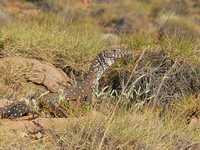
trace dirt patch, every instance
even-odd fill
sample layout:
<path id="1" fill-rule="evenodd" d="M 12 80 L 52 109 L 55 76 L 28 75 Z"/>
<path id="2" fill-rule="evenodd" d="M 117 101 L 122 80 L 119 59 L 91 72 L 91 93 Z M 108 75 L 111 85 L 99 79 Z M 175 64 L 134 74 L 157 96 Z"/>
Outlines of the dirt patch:
<path id="1" fill-rule="evenodd" d="M 62 149 L 74 149 L 78 148 L 89 149 L 92 147 L 95 149 L 97 149 L 102 139 L 104 132 L 106 128 L 105 123 L 106 116 L 105 116 L 98 112 L 94 111 L 89 113 L 85 116 L 80 118 L 38 118 L 34 120 L 0 120 L 0 131 L 3 136 L 7 131 L 10 135 L 5 135 L 9 138 L 14 140 L 9 140 L 6 138 L 1 140 L 1 147 L 5 148 L 9 146 L 11 148 L 16 147 L 18 150 L 20 146 L 22 150 L 24 145 L 28 144 L 27 149 L 32 149 L 35 147 L 43 145 L 43 149 L 57 149 L 55 148 Z M 114 135 L 110 134 L 106 136 L 102 146 L 103 149 L 118 149 L 122 148 L 127 149 L 144 149 L 148 146 L 143 143 L 133 139 L 126 142 L 120 139 L 121 138 Z M 20 137 L 15 139 L 15 136 Z"/>
<path id="2" fill-rule="evenodd" d="M 72 119 L 61 119 L 39 118 L 35 120 L 1 120 L 0 123 L 1 137 L 2 137 L 0 146 L 4 149 L 14 149 L 12 148 L 21 149 L 37 149 L 42 147 L 42 149 L 55 149 L 59 148 L 59 146 L 52 135 L 52 133 L 61 133 L 65 132 L 66 125 L 76 121 L 77 119 L 76 118 Z M 5 137 L 7 138 L 2 138 Z"/>
<path id="3" fill-rule="evenodd" d="M 101 113 L 94 112 L 89 114 L 83 118 L 39 118 L 32 120 L 26 120 L 29 118 L 23 118 L 16 120 L 0 120 L 1 142 L 0 146 L 4 149 L 13 149 L 14 146 L 17 149 L 24 149 L 26 144 L 28 144 L 28 148 L 26 145 L 26 149 L 34 149 L 38 147 L 38 145 L 41 149 L 41 146 L 46 149 L 46 148 L 51 149 L 61 148 L 62 144 L 59 143 L 63 134 L 65 134 L 66 130 L 70 128 L 70 126 L 73 126 L 80 123 L 80 122 L 84 122 L 89 118 L 94 119 L 101 116 L 103 117 Z M 10 134 L 5 134 L 8 133 Z M 2 138 L 5 137 L 7 138 Z"/>

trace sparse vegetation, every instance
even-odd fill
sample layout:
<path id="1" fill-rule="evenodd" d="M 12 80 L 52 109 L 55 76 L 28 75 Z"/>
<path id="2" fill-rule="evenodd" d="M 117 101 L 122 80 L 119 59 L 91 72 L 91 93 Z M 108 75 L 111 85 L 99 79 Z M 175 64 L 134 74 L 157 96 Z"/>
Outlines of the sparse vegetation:
<path id="1" fill-rule="evenodd" d="M 126 62 L 120 62 L 105 74 L 94 94 L 93 99 L 95 103 L 91 105 L 86 104 L 77 110 L 73 104 L 63 104 L 69 111 L 69 117 L 73 120 L 63 124 L 57 124 L 52 128 L 46 129 L 43 138 L 35 139 L 27 133 L 27 129 L 13 129 L 8 125 L 4 125 L 4 120 L 0 121 L 0 149 L 91 149 L 108 150 L 115 149 L 119 150 L 128 149 L 161 149 L 165 150 L 184 149 L 196 143 L 200 143 L 200 119 L 195 127 L 190 124 L 193 117 L 199 119 L 200 115 L 200 39 L 200 32 L 198 12 L 198 2 L 190 0 L 184 2 L 169 0 L 122 0 L 94 0 L 89 6 L 85 6 L 81 1 L 60 0 L 56 1 L 50 0 L 10 0 L 0 2 L 0 11 L 8 15 L 0 16 L 0 22 L 6 20 L 6 16 L 10 20 L 0 24 L 0 57 L 13 56 L 19 56 L 47 61 L 64 70 L 69 66 L 77 71 L 88 70 L 90 62 L 101 50 L 116 46 L 125 47 L 134 53 L 133 59 Z M 27 97 L 30 93 L 34 93 L 36 99 L 42 99 L 45 89 L 39 85 L 35 85 L 24 80 L 24 66 L 10 62 L 2 66 L 0 72 L 0 92 L 1 102 L 5 99 L 13 100 L 19 97 Z M 139 56 L 146 50 L 141 60 Z M 51 100 L 52 97 L 50 93 L 47 97 Z M 81 78 L 80 76 L 75 74 L 75 78 Z M 158 104 L 154 105 L 155 100 Z M 126 82 L 131 79 L 127 85 Z"/>

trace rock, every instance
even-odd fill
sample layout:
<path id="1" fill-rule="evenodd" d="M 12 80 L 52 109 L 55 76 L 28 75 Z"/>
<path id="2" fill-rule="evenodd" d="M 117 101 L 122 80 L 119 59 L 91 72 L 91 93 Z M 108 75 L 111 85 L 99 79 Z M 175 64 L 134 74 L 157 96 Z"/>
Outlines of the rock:
<path id="1" fill-rule="evenodd" d="M 72 81 L 61 69 L 57 68 L 53 65 L 49 63 L 43 61 L 39 61 L 35 59 L 24 58 L 22 57 L 15 56 L 13 57 L 7 57 L 0 59 L 0 65 L 1 71 L 5 70 L 8 71 L 6 76 L 12 75 L 11 76 L 10 78 L 15 78 L 19 79 L 20 78 L 25 78 L 25 80 L 30 81 L 34 83 L 42 85 L 46 87 L 49 91 L 54 92 L 58 92 L 59 89 L 64 89 L 72 85 Z M 14 75 L 13 76 L 13 71 L 16 74 Z M 1 76 L 4 75 L 2 72 Z"/>
<path id="2" fill-rule="evenodd" d="M 67 87 L 71 85 L 72 83 L 71 79 L 67 76 L 66 75 L 62 70 L 57 68 L 51 64 L 50 63 L 42 62 L 36 60 L 32 60 L 32 64 L 33 66 L 31 72 L 28 77 L 28 81 L 29 80 L 33 82 L 38 84 L 42 84 L 48 88 L 51 92 L 56 92 L 60 89 L 66 88 Z"/>

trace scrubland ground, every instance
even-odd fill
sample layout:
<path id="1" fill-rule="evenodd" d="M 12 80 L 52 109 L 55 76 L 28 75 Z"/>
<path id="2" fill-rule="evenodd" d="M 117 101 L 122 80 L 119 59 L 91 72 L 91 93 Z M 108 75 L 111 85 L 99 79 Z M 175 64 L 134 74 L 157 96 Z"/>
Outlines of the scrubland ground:
<path id="1" fill-rule="evenodd" d="M 33 122 L 23 121 L 0 120 L 0 149 L 7 149 L 111 149 L 121 150 L 126 149 L 164 149 L 200 149 L 200 75 L 200 0 L 121 0 L 95 0 L 87 5 L 77 0 L 3 0 L 0 3 L 0 57 L 19 56 L 46 61 L 52 64 L 68 73 L 67 67 L 74 68 L 78 72 L 85 73 L 89 66 L 92 59 L 102 50 L 114 47 L 122 47 L 133 51 L 134 55 L 130 62 L 120 62 L 107 72 L 100 82 L 99 88 L 94 93 L 93 99 L 96 103 L 92 106 L 87 104 L 77 111 L 72 110 L 68 119 L 58 118 L 45 119 L 39 122 L 45 127 L 35 134 L 27 128 L 33 126 Z M 27 72 L 16 64 L 6 62 L 5 64 L 1 64 L 0 77 L 0 95 L 2 103 L 4 99 L 14 99 L 21 98 L 33 93 L 41 95 L 46 89 L 40 85 L 36 85 L 25 80 L 23 75 Z M 123 81 L 128 83 L 126 88 L 123 92 Z M 76 78 L 82 78 L 80 74 Z M 155 102 L 160 105 L 154 106 Z M 105 90 L 105 86 L 110 87 Z"/>

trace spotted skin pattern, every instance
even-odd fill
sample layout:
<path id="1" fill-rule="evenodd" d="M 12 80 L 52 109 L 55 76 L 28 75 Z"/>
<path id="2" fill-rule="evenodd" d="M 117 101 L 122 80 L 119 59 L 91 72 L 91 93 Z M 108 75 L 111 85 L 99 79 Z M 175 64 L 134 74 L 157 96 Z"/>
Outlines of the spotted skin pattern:
<path id="1" fill-rule="evenodd" d="M 79 106 L 81 102 L 85 100 L 91 100 L 93 87 L 94 88 L 95 87 L 99 80 L 106 71 L 118 60 L 122 58 L 126 59 L 132 56 L 132 53 L 128 51 L 125 51 L 121 49 L 114 49 L 110 50 L 107 50 L 103 51 L 99 54 L 96 57 L 91 63 L 91 65 L 84 81 L 77 86 L 71 88 L 64 91 L 64 94 L 65 100 L 70 101 L 76 101 Z M 19 103 L 12 104 L 5 107 L 1 108 L 0 109 L 1 118 L 15 118 L 24 116 L 30 113 L 30 107 L 24 102 L 17 102 Z M 52 104 L 50 105 L 54 108 L 55 108 Z"/>
<path id="2" fill-rule="evenodd" d="M 5 107 L 1 107 L 0 110 L 0 114 L 1 118 L 11 118 L 9 119 L 21 117 L 27 115 L 30 111 L 30 109 L 27 104 L 23 101 L 21 102 L 19 102 L 11 104 Z"/>
<path id="3" fill-rule="evenodd" d="M 122 58 L 126 59 L 130 59 L 128 58 L 132 57 L 132 53 L 130 51 L 126 51 L 119 49 L 113 49 L 111 50 L 105 50 L 103 51 L 99 54 L 96 57 L 91 63 L 91 65 L 85 79 L 84 80 L 79 86 L 71 88 L 72 89 L 68 90 L 65 92 L 65 96 L 66 100 L 76 100 L 80 101 L 85 100 L 90 100 L 91 98 L 93 88 L 96 86 L 99 80 L 106 71 L 118 60 Z"/>

